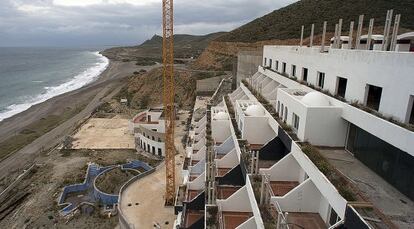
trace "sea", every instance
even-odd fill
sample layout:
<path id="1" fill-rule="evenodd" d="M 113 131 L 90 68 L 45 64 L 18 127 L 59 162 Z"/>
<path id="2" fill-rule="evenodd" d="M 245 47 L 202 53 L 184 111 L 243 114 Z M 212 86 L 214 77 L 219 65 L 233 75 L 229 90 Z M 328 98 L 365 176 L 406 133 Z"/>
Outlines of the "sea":
<path id="1" fill-rule="evenodd" d="M 78 89 L 96 80 L 101 73 L 106 69 L 109 63 L 108 59 L 100 54 L 98 49 L 64 48 L 18 48 L 0 47 L 0 121 L 13 116 L 28 109 L 32 106 L 64 93 Z"/>

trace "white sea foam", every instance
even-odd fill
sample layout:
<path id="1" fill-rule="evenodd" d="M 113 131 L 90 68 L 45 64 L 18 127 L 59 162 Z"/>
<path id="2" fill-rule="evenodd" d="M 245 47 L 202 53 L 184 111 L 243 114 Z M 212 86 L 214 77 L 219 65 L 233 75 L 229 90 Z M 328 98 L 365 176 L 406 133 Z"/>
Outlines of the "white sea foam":
<path id="1" fill-rule="evenodd" d="M 38 104 L 56 96 L 78 89 L 96 80 L 101 73 L 106 69 L 109 63 L 109 60 L 98 52 L 94 52 L 95 55 L 99 56 L 99 62 L 97 63 L 83 72 L 77 75 L 68 81 L 60 85 L 51 87 L 45 87 L 46 90 L 47 91 L 34 97 L 21 104 L 14 104 L 7 107 L 4 111 L 0 113 L 0 121 L 10 117 L 24 111 L 28 109 L 32 106 Z"/>

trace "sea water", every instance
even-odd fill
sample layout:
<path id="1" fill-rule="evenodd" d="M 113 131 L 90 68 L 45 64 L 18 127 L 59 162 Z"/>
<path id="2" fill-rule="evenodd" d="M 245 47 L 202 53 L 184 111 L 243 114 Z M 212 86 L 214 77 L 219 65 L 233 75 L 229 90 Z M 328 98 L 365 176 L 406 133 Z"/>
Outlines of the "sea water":
<path id="1" fill-rule="evenodd" d="M 26 110 L 32 106 L 64 93 L 78 89 L 96 80 L 101 73 L 107 68 L 109 61 L 96 50 L 91 50 L 67 48 L 0 48 L 0 121 Z"/>

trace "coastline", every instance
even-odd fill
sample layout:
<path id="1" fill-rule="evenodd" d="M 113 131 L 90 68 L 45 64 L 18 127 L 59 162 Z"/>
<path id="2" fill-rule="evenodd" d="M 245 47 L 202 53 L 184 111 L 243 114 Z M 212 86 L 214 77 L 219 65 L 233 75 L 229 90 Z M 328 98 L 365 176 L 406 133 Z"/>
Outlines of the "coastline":
<path id="1" fill-rule="evenodd" d="M 93 82 L 75 90 L 67 92 L 37 104 L 24 111 L 4 120 L 0 122 L 0 143 L 20 133 L 25 131 L 27 127 L 44 119 L 51 115 L 58 118 L 63 118 L 69 110 L 74 111 L 64 120 L 53 128 L 15 152 L 2 159 L 0 158 L 0 191 L 24 169 L 29 165 L 36 162 L 36 157 L 42 151 L 53 147 L 61 142 L 65 136 L 73 132 L 74 128 L 85 119 L 89 117 L 94 110 L 102 103 L 109 100 L 120 91 L 127 81 L 123 80 L 134 73 L 138 68 L 134 62 L 122 62 L 109 60 L 108 66 Z"/>
<path id="2" fill-rule="evenodd" d="M 38 94 L 27 94 L 22 96 L 27 97 L 24 101 L 16 102 L 4 108 L 0 114 L 0 122 L 5 119 L 12 117 L 26 110 L 35 105 L 43 102 L 52 98 L 63 94 L 68 92 L 73 91 L 92 83 L 97 80 L 102 73 L 106 70 L 109 65 L 109 59 L 103 55 L 100 52 L 86 51 L 96 57 L 96 62 L 92 64 L 87 68 L 73 76 L 64 81 L 54 85 L 46 85 L 42 88 L 46 91 L 42 92 L 38 92 Z M 41 83 L 44 81 L 31 81 Z M 79 66 L 75 67 L 78 68 Z"/>

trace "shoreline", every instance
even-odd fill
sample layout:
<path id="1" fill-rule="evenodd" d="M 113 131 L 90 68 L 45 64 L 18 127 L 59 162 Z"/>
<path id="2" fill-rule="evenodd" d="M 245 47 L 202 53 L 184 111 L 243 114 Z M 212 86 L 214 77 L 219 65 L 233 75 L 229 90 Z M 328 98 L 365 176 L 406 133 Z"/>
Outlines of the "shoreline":
<path id="1" fill-rule="evenodd" d="M 124 80 L 140 67 L 135 65 L 135 62 L 122 62 L 109 60 L 108 67 L 93 82 L 75 90 L 67 92 L 35 105 L 26 110 L 0 122 L 0 143 L 4 142 L 14 136 L 26 131 L 28 126 L 43 120 L 50 116 L 63 119 L 63 116 L 67 115 L 68 110 L 73 111 L 65 120 L 53 128 L 16 151 L 11 153 L 4 158 L 0 158 L 0 191 L 24 169 L 29 165 L 35 163 L 38 155 L 45 150 L 53 147 L 61 142 L 65 136 L 71 134 L 76 126 L 91 115 L 94 110 L 102 103 L 109 100 L 120 91 L 127 81 Z"/>
<path id="2" fill-rule="evenodd" d="M 22 126 L 28 125 L 33 122 L 41 116 L 45 116 L 48 114 L 58 114 L 62 112 L 57 111 L 65 104 L 69 107 L 79 105 L 80 101 L 74 97 L 80 96 L 84 97 L 88 94 L 94 94 L 87 90 L 95 90 L 104 86 L 105 83 L 112 83 L 116 80 L 120 80 L 127 75 L 133 74 L 133 70 L 128 71 L 128 70 L 134 66 L 127 66 L 132 64 L 133 63 L 126 63 L 108 60 L 108 67 L 98 75 L 94 81 L 79 88 L 50 98 L 42 102 L 33 105 L 29 108 L 21 112 L 0 121 L 0 142 L 6 140 L 10 133 L 14 134 L 22 130 Z M 121 65 L 123 68 L 127 67 L 126 71 L 120 71 Z M 119 74 L 114 77 L 113 73 L 119 70 Z M 69 101 L 72 103 L 65 103 L 65 101 Z"/>
<path id="3" fill-rule="evenodd" d="M 27 110 L 33 106 L 41 103 L 58 96 L 79 89 L 92 83 L 98 79 L 101 75 L 109 66 L 110 61 L 109 58 L 103 55 L 99 52 L 88 51 L 88 53 L 92 54 L 98 58 L 95 63 L 90 65 L 90 66 L 81 72 L 77 73 L 71 77 L 60 83 L 56 85 L 46 85 L 42 88 L 46 91 L 42 92 L 38 92 L 37 94 L 25 95 L 24 96 L 30 98 L 23 101 L 14 103 L 4 108 L 4 109 L 0 115 L 0 122 L 14 116 Z"/>

